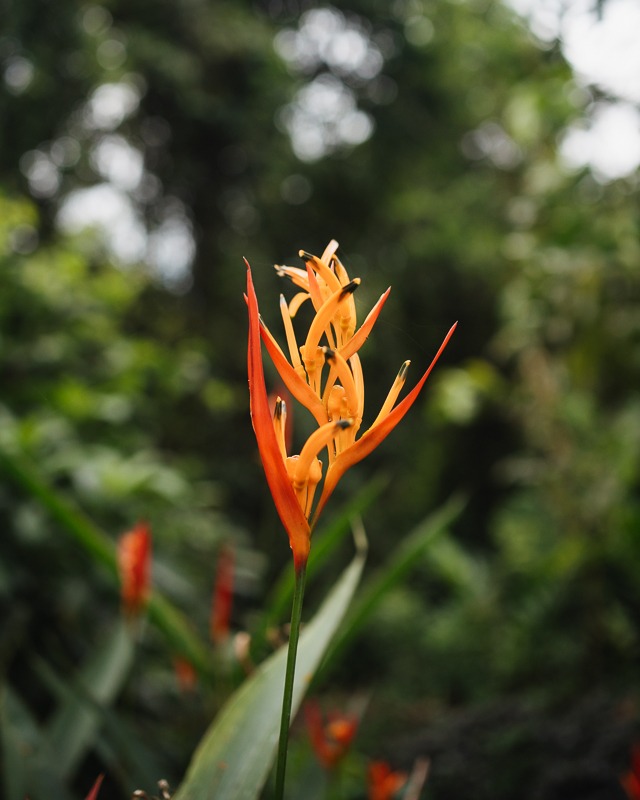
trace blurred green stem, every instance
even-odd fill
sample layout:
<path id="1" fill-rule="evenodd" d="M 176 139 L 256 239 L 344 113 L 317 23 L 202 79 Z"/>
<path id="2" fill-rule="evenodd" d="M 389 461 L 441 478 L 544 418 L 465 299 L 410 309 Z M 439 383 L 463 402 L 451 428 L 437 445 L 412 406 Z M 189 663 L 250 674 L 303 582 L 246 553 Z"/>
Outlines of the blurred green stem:
<path id="1" fill-rule="evenodd" d="M 306 579 L 306 563 L 295 570 L 295 586 L 293 599 L 285 679 L 276 771 L 275 800 L 282 800 L 284 793 L 284 787 L 287 757 L 289 732 L 297 652 L 302 608 Z"/>

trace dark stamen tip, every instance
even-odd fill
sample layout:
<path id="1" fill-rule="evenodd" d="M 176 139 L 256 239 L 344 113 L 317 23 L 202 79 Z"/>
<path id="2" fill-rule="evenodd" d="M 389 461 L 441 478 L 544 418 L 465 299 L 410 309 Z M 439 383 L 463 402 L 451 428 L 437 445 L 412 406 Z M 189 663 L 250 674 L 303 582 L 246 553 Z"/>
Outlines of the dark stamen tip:
<path id="1" fill-rule="evenodd" d="M 340 428 L 341 429 L 346 429 L 352 426 L 353 424 L 352 420 L 348 419 L 340 419 L 340 420 L 336 422 L 336 427 Z"/>
<path id="2" fill-rule="evenodd" d="M 284 400 L 278 396 L 276 400 L 274 414 L 274 419 L 279 420 L 286 411 L 286 405 Z"/>
<path id="3" fill-rule="evenodd" d="M 355 278 L 343 287 L 340 295 L 340 299 L 342 299 L 348 295 L 352 294 L 357 288 L 361 282 L 361 278 Z"/>
<path id="4" fill-rule="evenodd" d="M 334 350 L 327 346 L 323 346 L 323 352 L 325 357 L 326 358 L 324 359 L 329 361 L 334 359 L 336 355 L 336 353 Z"/>
<path id="5" fill-rule="evenodd" d="M 306 261 L 318 261 L 317 257 L 303 250 L 299 250 L 299 254 L 298 252 L 299 257 Z"/>

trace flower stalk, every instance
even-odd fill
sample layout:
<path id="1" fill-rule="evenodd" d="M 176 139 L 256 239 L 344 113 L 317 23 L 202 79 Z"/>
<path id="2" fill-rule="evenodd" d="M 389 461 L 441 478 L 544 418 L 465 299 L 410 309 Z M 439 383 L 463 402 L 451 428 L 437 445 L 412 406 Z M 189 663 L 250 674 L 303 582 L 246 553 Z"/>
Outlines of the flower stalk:
<path id="1" fill-rule="evenodd" d="M 288 745 L 296 661 L 306 578 L 306 563 L 295 570 L 295 586 L 293 599 L 286 667 L 281 720 L 276 768 L 275 795 L 276 800 L 282 800 L 284 792 Z"/>

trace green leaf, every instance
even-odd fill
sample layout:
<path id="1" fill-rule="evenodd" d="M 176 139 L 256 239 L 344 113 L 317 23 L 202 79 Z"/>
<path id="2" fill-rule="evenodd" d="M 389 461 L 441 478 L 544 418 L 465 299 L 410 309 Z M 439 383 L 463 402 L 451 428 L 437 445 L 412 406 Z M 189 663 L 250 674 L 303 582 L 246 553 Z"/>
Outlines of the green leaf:
<path id="1" fill-rule="evenodd" d="M 351 608 L 339 633 L 332 642 L 322 667 L 323 673 L 343 651 L 366 623 L 390 589 L 397 585 L 411 569 L 425 549 L 437 541 L 459 515 L 464 507 L 464 502 L 460 497 L 456 496 L 422 522 L 407 536 L 402 540 L 390 561 L 367 582 L 357 600 Z"/>
<path id="2" fill-rule="evenodd" d="M 64 787 L 57 769 L 55 755 L 46 741 L 38 724 L 17 694 L 7 685 L 2 690 L 0 701 L 0 737 L 2 744 L 2 757 L 1 768 L 3 796 L 7 800 L 23 800 L 28 796 L 37 800 L 49 800 L 54 797 L 60 800 L 70 800 L 70 796 Z"/>
<path id="3" fill-rule="evenodd" d="M 255 800 L 264 784 L 277 749 L 287 652 L 286 646 L 281 648 L 258 668 L 254 674 L 244 683 L 221 710 L 196 751 L 184 781 L 174 796 L 175 800 Z M 348 567 L 313 619 L 304 629 L 300 637 L 292 709 L 295 713 L 324 654 L 348 607 L 359 580 L 365 559 L 363 547 Z"/>
<path id="4" fill-rule="evenodd" d="M 54 752 L 59 773 L 66 777 L 71 776 L 83 757 L 92 746 L 102 721 L 101 709 L 112 704 L 122 688 L 133 662 L 134 644 L 131 633 L 124 621 L 120 621 L 83 668 L 78 678 L 77 685 L 55 714 L 48 727 L 47 738 L 50 749 Z"/>

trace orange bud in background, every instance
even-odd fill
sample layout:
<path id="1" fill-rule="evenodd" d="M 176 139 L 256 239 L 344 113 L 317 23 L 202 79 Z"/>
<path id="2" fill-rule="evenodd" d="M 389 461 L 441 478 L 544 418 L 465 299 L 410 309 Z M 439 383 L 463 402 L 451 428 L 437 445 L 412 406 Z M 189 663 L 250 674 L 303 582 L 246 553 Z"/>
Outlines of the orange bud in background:
<path id="1" fill-rule="evenodd" d="M 635 744 L 632 750 L 631 768 L 621 779 L 622 786 L 630 800 L 640 800 L 640 744 Z"/>
<path id="2" fill-rule="evenodd" d="M 359 720 L 353 715 L 331 715 L 325 724 L 318 703 L 310 700 L 304 707 L 305 720 L 314 752 L 320 763 L 327 770 L 334 769 L 346 755 L 357 730 Z"/>
<path id="3" fill-rule="evenodd" d="M 388 763 L 380 761 L 375 761 L 370 763 L 368 771 L 368 800 L 392 800 L 397 793 L 407 783 L 407 777 L 406 773 L 400 772 L 393 772 Z"/>
<path id="4" fill-rule="evenodd" d="M 194 690 L 197 682 L 197 674 L 193 665 L 186 659 L 180 656 L 174 657 L 173 665 L 179 688 L 184 694 Z"/>
<path id="5" fill-rule="evenodd" d="M 121 585 L 121 596 L 124 609 L 127 614 L 134 615 L 139 613 L 145 605 L 148 599 L 150 591 L 151 549 L 151 532 L 149 524 L 145 522 L 138 522 L 134 528 L 121 536 L 117 548 L 117 562 Z"/>
<path id="6" fill-rule="evenodd" d="M 230 629 L 230 622 L 233 599 L 234 569 L 234 554 L 232 548 L 228 545 L 223 545 L 219 550 L 214 589 L 213 593 L 210 626 L 210 632 L 212 640 L 217 646 L 228 640 Z"/>

